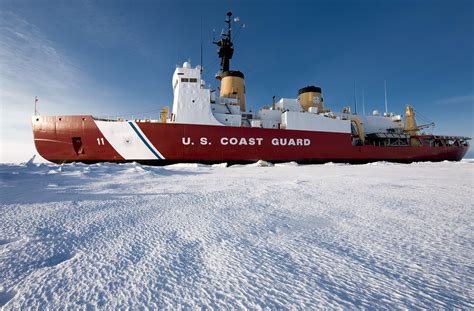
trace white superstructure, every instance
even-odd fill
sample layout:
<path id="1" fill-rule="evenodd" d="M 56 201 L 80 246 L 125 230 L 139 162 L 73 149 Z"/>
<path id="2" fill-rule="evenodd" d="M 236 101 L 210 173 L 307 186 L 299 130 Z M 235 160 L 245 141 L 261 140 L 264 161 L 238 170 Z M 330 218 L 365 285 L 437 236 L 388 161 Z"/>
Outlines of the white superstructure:
<path id="1" fill-rule="evenodd" d="M 236 98 L 217 96 L 216 92 L 206 88 L 201 76 L 201 67 L 197 66 L 193 68 L 189 62 L 185 62 L 182 67 L 177 67 L 173 75 L 172 81 L 174 98 L 171 118 L 167 121 L 174 123 L 245 127 L 269 128 L 273 129 L 315 131 L 343 133 L 354 133 L 354 126 L 350 126 L 354 121 L 359 128 L 358 133 L 369 134 L 399 131 L 403 129 L 401 116 L 390 114 L 381 115 L 376 113 L 370 116 L 360 116 L 352 114 L 347 107 L 343 113 L 332 112 L 327 108 L 323 108 L 321 101 L 321 94 L 315 93 L 318 100 L 313 106 L 308 107 L 308 103 L 300 102 L 308 92 L 304 92 L 296 98 L 281 98 L 270 107 L 261 108 L 255 113 L 241 112 L 240 100 Z M 320 91 L 318 87 L 308 87 L 301 90 L 314 88 Z"/>
<path id="2" fill-rule="evenodd" d="M 211 111 L 210 102 L 210 90 L 203 87 L 205 82 L 201 79 L 201 67 L 199 66 L 192 68 L 190 62 L 185 62 L 182 67 L 177 67 L 173 75 L 172 81 L 174 98 L 172 111 L 171 122 L 178 123 L 191 124 L 224 125 L 216 119 Z"/>

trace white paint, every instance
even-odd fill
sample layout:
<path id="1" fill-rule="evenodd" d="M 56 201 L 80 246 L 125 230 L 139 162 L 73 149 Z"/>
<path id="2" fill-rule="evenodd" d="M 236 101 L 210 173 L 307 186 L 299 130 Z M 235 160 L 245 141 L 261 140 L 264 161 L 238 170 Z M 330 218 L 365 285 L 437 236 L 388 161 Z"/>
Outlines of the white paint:
<path id="1" fill-rule="evenodd" d="M 308 110 L 309 113 L 313 113 L 316 114 L 320 111 L 318 111 L 318 107 L 309 107 Z"/>
<path id="2" fill-rule="evenodd" d="M 214 116 L 218 121 L 224 125 L 229 126 L 241 126 L 242 122 L 242 114 L 240 110 L 239 99 L 220 97 L 216 97 L 214 103 L 211 103 L 211 109 Z"/>
<path id="3" fill-rule="evenodd" d="M 311 144 L 311 140 L 310 139 L 306 139 L 296 138 L 298 139 L 292 138 L 273 138 L 271 141 L 272 145 L 277 146 L 308 146 Z"/>
<path id="4" fill-rule="evenodd" d="M 257 113 L 257 119 L 261 119 L 261 124 L 263 128 L 272 128 L 276 129 L 279 128 L 279 123 L 280 125 L 282 112 L 281 110 L 277 110 L 267 109 L 261 108 Z"/>
<path id="5" fill-rule="evenodd" d="M 242 121 L 242 117 L 241 114 L 237 114 L 219 113 L 214 113 L 214 117 L 221 123 L 228 126 L 241 126 Z"/>
<path id="6" fill-rule="evenodd" d="M 217 125 L 223 125 L 214 116 L 211 110 L 210 101 L 210 90 L 206 89 L 201 86 L 201 78 L 200 67 L 192 68 L 190 64 L 185 66 L 176 68 L 172 80 L 174 96 L 172 113 L 173 113 L 173 123 L 194 124 Z"/>
<path id="7" fill-rule="evenodd" d="M 251 127 L 255 127 L 259 128 L 262 127 L 262 123 L 261 120 L 256 119 L 252 119 L 251 122 Z"/>
<path id="8" fill-rule="evenodd" d="M 398 119 L 393 120 L 391 117 L 386 117 L 378 115 L 379 116 L 358 116 L 363 125 L 365 134 L 376 133 L 382 133 L 387 131 L 387 129 L 400 128 L 402 127 L 401 119 L 397 122 Z"/>
<path id="9" fill-rule="evenodd" d="M 124 159 L 131 160 L 145 160 L 158 159 L 143 142 L 127 121 L 102 121 L 94 120 L 97 126 L 106 139 L 112 146 Z M 151 146 L 153 146 L 139 129 L 135 122 L 132 122 L 149 144 Z M 163 158 L 159 152 L 157 153 Z"/>
<path id="10" fill-rule="evenodd" d="M 301 107 L 301 105 L 297 99 L 287 98 L 281 98 L 275 105 L 276 109 L 281 110 L 298 111 L 298 112 L 302 110 Z"/>
<path id="11" fill-rule="evenodd" d="M 222 137 L 220 140 L 220 144 L 225 146 L 226 145 L 248 145 L 252 146 L 256 145 L 260 146 L 261 144 L 262 146 L 263 138 L 259 137 L 253 137 L 249 138 L 241 137 Z"/>
<path id="12" fill-rule="evenodd" d="M 136 122 L 128 121 L 129 125 L 131 122 L 137 130 L 148 145 L 154 152 L 156 157 L 157 154 L 161 159 L 165 159 L 163 155 L 159 152 L 153 144 L 144 133 L 137 124 Z"/>
<path id="13" fill-rule="evenodd" d="M 257 118 L 263 121 L 275 121 L 280 122 L 281 118 L 282 111 L 278 110 L 266 109 L 263 108 L 259 110 L 257 114 Z"/>
<path id="14" fill-rule="evenodd" d="M 281 127 L 286 129 L 297 130 L 317 131 L 328 132 L 349 133 L 351 132 L 350 121 L 330 118 L 322 115 L 310 113 L 303 113 L 288 111 L 282 114 L 281 123 Z"/>

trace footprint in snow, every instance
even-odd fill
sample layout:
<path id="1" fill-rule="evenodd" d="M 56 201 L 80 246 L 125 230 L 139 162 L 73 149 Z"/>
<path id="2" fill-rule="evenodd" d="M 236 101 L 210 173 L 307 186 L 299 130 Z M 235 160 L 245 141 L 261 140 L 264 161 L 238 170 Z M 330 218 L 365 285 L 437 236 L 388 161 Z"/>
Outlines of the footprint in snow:
<path id="1" fill-rule="evenodd" d="M 74 258 L 75 255 L 74 254 L 66 253 L 60 253 L 62 254 L 57 254 L 50 258 L 45 261 L 45 266 L 49 266 L 50 267 L 58 265 L 63 263 Z"/>
<path id="2" fill-rule="evenodd" d="M 1 291 L 0 289 L 0 308 L 4 306 L 11 300 L 15 297 L 16 293 L 16 292 L 12 290 L 10 291 Z"/>
<path id="3" fill-rule="evenodd" d="M 6 245 L 12 243 L 16 242 L 21 240 L 21 238 L 13 238 L 9 239 L 0 239 L 0 246 Z"/>

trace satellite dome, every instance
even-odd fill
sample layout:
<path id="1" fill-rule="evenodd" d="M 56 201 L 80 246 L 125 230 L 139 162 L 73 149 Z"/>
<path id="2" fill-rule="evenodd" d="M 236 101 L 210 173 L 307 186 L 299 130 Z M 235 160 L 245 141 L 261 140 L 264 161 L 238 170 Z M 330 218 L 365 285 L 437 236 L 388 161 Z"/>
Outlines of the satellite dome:
<path id="1" fill-rule="evenodd" d="M 187 68 L 187 69 L 191 68 L 191 63 L 186 61 L 186 62 L 183 63 L 183 68 Z"/>

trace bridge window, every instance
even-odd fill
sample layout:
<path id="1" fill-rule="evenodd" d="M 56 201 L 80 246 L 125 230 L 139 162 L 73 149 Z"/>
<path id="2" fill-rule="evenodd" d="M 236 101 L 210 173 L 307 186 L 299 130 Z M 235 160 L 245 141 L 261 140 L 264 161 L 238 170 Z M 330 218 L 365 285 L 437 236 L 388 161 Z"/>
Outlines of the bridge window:
<path id="1" fill-rule="evenodd" d="M 189 82 L 189 79 L 187 78 L 181 78 L 181 82 Z"/>
<path id="2" fill-rule="evenodd" d="M 196 83 L 197 82 L 197 78 L 190 78 L 189 81 L 190 82 Z"/>

